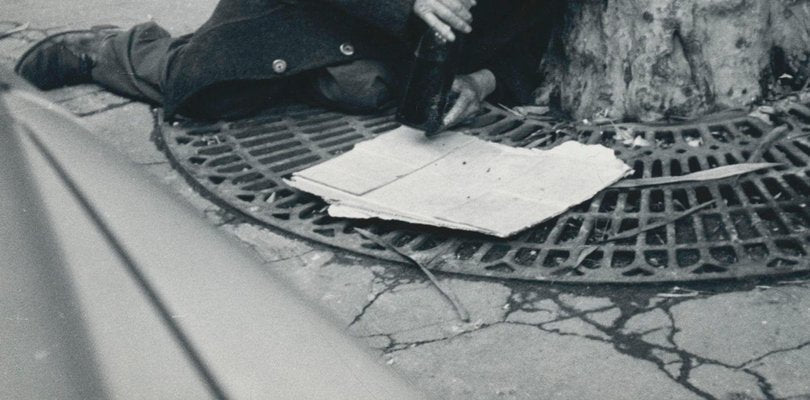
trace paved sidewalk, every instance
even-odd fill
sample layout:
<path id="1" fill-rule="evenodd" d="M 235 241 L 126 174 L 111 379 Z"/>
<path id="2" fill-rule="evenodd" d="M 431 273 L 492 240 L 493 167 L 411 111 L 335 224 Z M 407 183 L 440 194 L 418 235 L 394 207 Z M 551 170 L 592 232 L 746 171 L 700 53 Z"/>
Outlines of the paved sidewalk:
<path id="1" fill-rule="evenodd" d="M 149 138 L 154 123 L 148 106 L 105 92 L 92 84 L 50 91 L 47 96 L 81 117 L 99 139 L 118 149 L 199 210 L 201 216 L 242 241 L 266 261 L 267 268 L 287 278 L 291 285 L 332 313 L 353 334 L 378 352 L 382 368 L 395 368 L 417 386 L 442 399 L 810 399 L 810 282 L 768 282 L 765 287 L 750 283 L 690 285 L 687 297 L 671 297 L 672 286 L 585 287 L 498 281 L 443 275 L 439 278 L 454 291 L 472 315 L 472 323 L 460 323 L 450 306 L 419 273 L 411 268 L 348 255 L 242 222 L 197 195 L 171 167 Z M 47 33 L 105 23 L 114 23 L 126 27 L 152 16 L 174 33 L 187 33 L 204 20 L 215 4 L 215 0 L 127 1 L 82 0 L 69 3 L 52 0 L 8 0 L 3 5 L 5 21 L 31 22 L 30 30 L 0 41 L 0 65 L 10 66 L 29 45 Z M 11 22 L 0 22 L 0 32 L 12 27 Z"/>

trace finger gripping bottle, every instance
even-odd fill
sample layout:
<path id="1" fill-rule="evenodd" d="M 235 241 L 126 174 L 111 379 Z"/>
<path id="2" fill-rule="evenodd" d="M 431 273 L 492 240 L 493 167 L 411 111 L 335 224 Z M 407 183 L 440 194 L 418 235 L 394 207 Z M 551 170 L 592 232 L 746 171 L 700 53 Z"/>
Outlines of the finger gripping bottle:
<path id="1" fill-rule="evenodd" d="M 443 117 L 448 110 L 448 100 L 456 72 L 457 61 L 460 51 L 462 35 L 456 32 L 456 40 L 452 42 L 446 42 L 429 27 L 422 35 L 415 52 L 413 62 L 401 102 L 397 111 L 396 120 L 401 124 L 424 131 L 426 136 L 430 137 L 436 134 L 441 130 Z"/>

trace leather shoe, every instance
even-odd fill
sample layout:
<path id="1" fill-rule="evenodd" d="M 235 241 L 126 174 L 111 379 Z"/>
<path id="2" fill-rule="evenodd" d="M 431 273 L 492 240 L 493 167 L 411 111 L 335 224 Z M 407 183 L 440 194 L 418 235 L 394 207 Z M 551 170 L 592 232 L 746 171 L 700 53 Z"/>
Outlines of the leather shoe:
<path id="1" fill-rule="evenodd" d="M 15 72 L 40 89 L 45 90 L 66 86 L 92 82 L 91 71 L 95 64 L 98 57 L 100 47 L 103 39 L 120 30 L 103 27 L 98 27 L 87 30 L 78 30 L 64 32 L 50 36 L 38 42 L 23 55 L 15 66 Z"/>

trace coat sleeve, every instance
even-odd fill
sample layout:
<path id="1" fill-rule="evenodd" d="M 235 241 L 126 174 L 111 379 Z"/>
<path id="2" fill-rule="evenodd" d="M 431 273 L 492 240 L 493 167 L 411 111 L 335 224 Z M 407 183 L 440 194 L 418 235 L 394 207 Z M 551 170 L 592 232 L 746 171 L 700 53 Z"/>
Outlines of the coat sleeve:
<path id="1" fill-rule="evenodd" d="M 329 4 L 337 8 L 354 17 L 364 21 L 395 36 L 402 38 L 409 38 L 412 21 L 412 11 L 415 0 L 316 0 L 320 2 Z"/>

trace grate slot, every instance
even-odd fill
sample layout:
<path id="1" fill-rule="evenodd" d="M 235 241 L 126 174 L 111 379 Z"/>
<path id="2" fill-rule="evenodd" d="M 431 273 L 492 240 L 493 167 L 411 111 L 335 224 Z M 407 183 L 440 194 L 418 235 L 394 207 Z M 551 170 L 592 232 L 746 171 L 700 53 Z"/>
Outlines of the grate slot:
<path id="1" fill-rule="evenodd" d="M 287 142 L 283 142 L 268 146 L 261 147 L 256 149 L 253 149 L 248 152 L 251 156 L 259 156 L 276 153 L 280 151 L 298 147 L 302 144 L 300 141 L 295 140 Z"/>
<path id="2" fill-rule="evenodd" d="M 293 133 L 289 133 L 278 135 L 272 135 L 276 133 L 289 130 L 285 124 L 282 124 L 277 126 L 273 126 L 261 127 L 233 133 L 232 137 L 242 143 L 246 147 L 250 147 L 251 143 L 255 141 L 259 141 L 259 143 L 266 142 L 266 140 L 280 140 L 293 137 Z M 254 140 L 243 140 L 249 138 L 257 138 Z"/>

